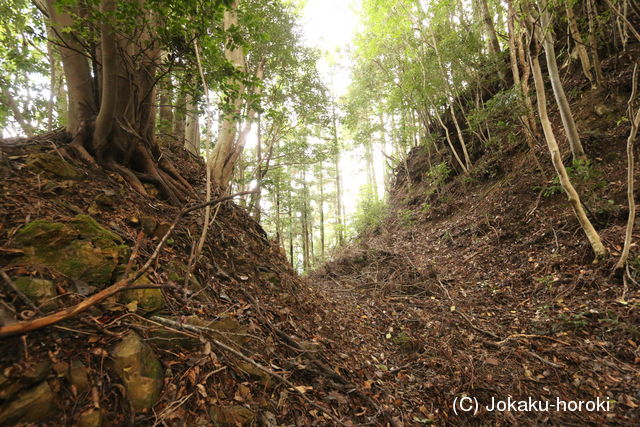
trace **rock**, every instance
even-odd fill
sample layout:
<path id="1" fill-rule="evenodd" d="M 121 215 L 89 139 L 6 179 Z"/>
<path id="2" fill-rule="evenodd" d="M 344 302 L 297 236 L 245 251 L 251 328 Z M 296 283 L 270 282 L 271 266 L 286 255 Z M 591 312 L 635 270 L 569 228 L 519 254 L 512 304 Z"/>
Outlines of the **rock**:
<path id="1" fill-rule="evenodd" d="M 135 332 L 129 332 L 115 347 L 112 352 L 114 368 L 123 381 L 128 399 L 135 410 L 141 410 L 150 408 L 157 402 L 163 383 L 163 369 L 150 346 L 144 343 Z"/>
<path id="2" fill-rule="evenodd" d="M 211 321 L 200 318 L 196 316 L 190 316 L 181 321 L 195 326 L 206 328 L 204 334 L 209 336 L 225 343 L 231 342 L 243 346 L 248 340 L 248 330 L 236 320 L 230 317 L 225 317 L 219 320 Z"/>
<path id="3" fill-rule="evenodd" d="M 158 238 L 161 239 L 165 236 L 168 231 L 169 231 L 171 224 L 166 222 L 160 222 L 155 229 L 153 235 Z"/>
<path id="4" fill-rule="evenodd" d="M 145 312 L 155 312 L 165 307 L 165 299 L 161 289 L 151 289 L 137 289 L 125 290 L 120 293 L 119 302 L 126 305 L 136 301 L 138 308 Z M 147 275 L 144 275 L 134 282 L 133 286 L 152 286 L 154 285 L 149 279 Z"/>
<path id="5" fill-rule="evenodd" d="M 173 281 L 182 285 L 184 282 L 188 268 L 186 264 L 175 260 L 169 262 L 166 267 L 169 279 Z M 195 292 L 201 290 L 203 287 L 193 273 L 191 276 L 189 282 L 189 289 Z"/>
<path id="6" fill-rule="evenodd" d="M 53 299 L 57 294 L 57 292 L 53 282 L 49 280 L 41 279 L 30 277 L 16 277 L 12 279 L 17 288 L 21 291 L 38 306 L 43 310 L 54 309 L 57 305 L 56 301 Z"/>
<path id="7" fill-rule="evenodd" d="M 21 393 L 11 401 L 0 408 L 0 425 L 41 421 L 52 415 L 55 409 L 54 399 L 54 395 L 48 382 L 44 381 L 38 385 Z"/>
<path id="8" fill-rule="evenodd" d="M 252 424 L 255 417 L 254 413 L 249 409 L 239 405 L 227 407 L 219 406 L 210 407 L 209 414 L 215 426 L 225 427 L 248 426 Z"/>
<path id="9" fill-rule="evenodd" d="M 36 220 L 23 227 L 16 235 L 15 241 L 18 247 L 24 250 L 25 256 L 14 261 L 13 264 L 43 264 L 53 268 L 73 279 L 81 280 L 92 285 L 104 285 L 111 282 L 113 273 L 119 263 L 127 259 L 129 248 L 125 245 L 120 237 L 100 226 L 92 217 L 85 215 L 78 215 L 66 224 L 41 220 Z"/>
<path id="10" fill-rule="evenodd" d="M 243 361 L 237 362 L 235 367 L 242 373 L 246 375 L 251 379 L 265 386 L 269 385 L 271 381 L 271 376 L 267 373 L 251 364 Z"/>
<path id="11" fill-rule="evenodd" d="M 116 205 L 116 192 L 109 190 L 103 190 L 103 192 L 96 196 L 96 197 L 91 204 L 88 209 L 88 214 L 95 215 L 106 210 L 112 210 Z"/>
<path id="12" fill-rule="evenodd" d="M 15 311 L 11 309 L 9 305 L 4 301 L 0 301 L 0 326 L 3 326 L 13 324 L 17 322 L 17 320 L 15 315 Z"/>
<path id="13" fill-rule="evenodd" d="M 9 400 L 24 388 L 36 383 L 40 382 L 47 378 L 51 372 L 51 366 L 48 361 L 41 361 L 25 368 L 23 372 L 19 376 L 10 378 L 0 374 L 0 400 Z"/>
<path id="14" fill-rule="evenodd" d="M 140 219 L 140 224 L 141 222 L 143 232 L 147 235 L 152 235 L 156 229 L 158 225 L 158 224 L 155 218 L 148 216 L 142 216 Z"/>
<path id="15" fill-rule="evenodd" d="M 44 171 L 64 179 L 73 179 L 75 180 L 80 179 L 84 176 L 80 171 L 59 156 L 54 154 L 43 153 L 32 156 L 30 161 L 28 162 L 27 167 L 40 171 Z"/>
<path id="16" fill-rule="evenodd" d="M 77 425 L 79 427 L 102 427 L 102 413 L 100 409 L 96 408 L 91 408 L 83 412 L 82 412 L 78 418 Z"/>
<path id="17" fill-rule="evenodd" d="M 76 390 L 80 393 L 88 391 L 90 387 L 90 383 L 88 375 L 88 369 L 78 360 L 74 358 L 71 363 L 68 370 L 67 377 L 71 385 L 75 386 Z"/>

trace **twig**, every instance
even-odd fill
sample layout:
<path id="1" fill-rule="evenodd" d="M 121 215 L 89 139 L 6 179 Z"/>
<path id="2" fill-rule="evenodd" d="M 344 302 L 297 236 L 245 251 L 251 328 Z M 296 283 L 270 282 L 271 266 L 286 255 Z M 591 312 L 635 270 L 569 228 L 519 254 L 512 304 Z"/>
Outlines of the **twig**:
<path id="1" fill-rule="evenodd" d="M 144 237 L 144 232 L 140 231 L 137 236 L 135 244 L 130 257 L 126 266 L 124 275 L 127 276 L 129 275 L 132 265 L 136 258 L 142 241 Z"/>
<path id="2" fill-rule="evenodd" d="M 141 268 L 135 273 L 128 276 L 105 289 L 93 295 L 76 305 L 60 311 L 56 313 L 29 321 L 21 322 L 0 327 L 0 337 L 15 335 L 43 328 L 57 323 L 75 316 L 107 298 L 126 288 L 145 273 L 159 255 L 164 245 L 173 232 L 180 219 L 189 213 L 213 204 L 232 199 L 237 196 L 247 194 L 252 192 L 241 192 L 235 194 L 223 197 L 207 202 L 185 208 L 178 214 L 152 254 Z"/>
<path id="3" fill-rule="evenodd" d="M 474 330 L 498 340 L 500 339 L 500 337 L 475 325 L 467 315 L 460 311 L 456 307 L 455 312 L 461 316 Z M 452 304 L 455 306 L 455 301 L 453 300 L 445 286 L 444 286 L 440 280 L 436 280 L 438 284 L 444 292 Z"/>
<path id="4" fill-rule="evenodd" d="M 232 354 L 262 371 L 277 379 L 287 386 L 291 388 L 301 396 L 306 402 L 329 416 L 333 421 L 342 426 L 346 426 L 347 425 L 321 405 L 311 400 L 290 381 L 279 374 L 246 356 L 239 351 L 227 345 L 212 337 L 208 337 L 207 340 L 208 340 L 220 348 Z M 192 325 L 182 323 L 157 316 L 153 316 L 151 319 L 157 322 L 171 327 L 184 329 L 201 334 L 202 332 L 202 328 Z"/>
<path id="5" fill-rule="evenodd" d="M 4 270 L 0 270 L 0 275 L 4 280 L 7 286 L 20 297 L 23 301 L 25 303 L 32 309 L 37 313 L 43 314 L 41 310 L 35 305 L 31 299 L 22 292 L 13 282 Z"/>
<path id="6" fill-rule="evenodd" d="M 526 349 L 526 353 L 546 364 L 552 367 L 557 368 L 562 368 L 562 366 L 558 364 L 552 362 L 540 356 L 534 352 Z"/>

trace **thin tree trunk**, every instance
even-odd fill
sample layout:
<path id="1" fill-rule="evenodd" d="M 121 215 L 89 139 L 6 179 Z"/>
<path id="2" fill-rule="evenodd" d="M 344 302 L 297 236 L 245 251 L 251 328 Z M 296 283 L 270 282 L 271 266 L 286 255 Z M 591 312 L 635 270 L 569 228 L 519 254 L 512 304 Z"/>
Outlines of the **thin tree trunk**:
<path id="1" fill-rule="evenodd" d="M 185 137 L 186 120 L 187 108 L 187 97 L 184 92 L 180 91 L 177 98 L 175 107 L 173 115 L 173 134 L 179 141 L 183 141 Z"/>
<path id="2" fill-rule="evenodd" d="M 581 64 L 583 72 L 592 84 L 593 85 L 595 83 L 593 75 L 591 71 L 592 66 L 586 48 L 579 30 L 575 14 L 571 2 L 567 1 L 566 4 L 566 10 L 569 29 L 571 36 L 575 42 L 576 48 Z"/>
<path id="3" fill-rule="evenodd" d="M 56 81 L 57 77 L 56 70 L 56 59 L 53 45 L 51 41 L 50 41 L 47 41 L 47 53 L 49 61 L 50 76 L 49 85 L 49 90 L 50 90 L 48 103 L 47 106 L 47 130 L 52 132 L 53 128 L 53 115 L 56 91 Z M 53 38 L 49 27 L 48 36 L 50 40 L 54 39 Z"/>
<path id="4" fill-rule="evenodd" d="M 289 231 L 288 235 L 289 239 L 289 248 L 290 262 L 295 269 L 294 258 L 294 254 L 293 231 L 293 223 L 292 206 L 291 189 L 288 189 L 287 192 L 288 198 L 287 202 L 288 210 L 288 225 Z"/>
<path id="5" fill-rule="evenodd" d="M 510 61 L 514 83 L 514 85 L 518 91 L 518 95 L 522 102 L 525 103 L 525 96 L 528 100 L 528 94 L 524 94 L 517 61 L 515 23 L 515 12 L 513 8 L 513 0 L 508 0 L 508 19 L 509 47 Z M 544 176 L 544 170 L 542 167 L 536 154 L 536 150 L 535 141 L 533 135 L 533 129 L 531 126 L 528 133 L 527 131 L 525 138 L 535 164 Z M 529 126 L 529 118 L 527 114 L 525 114 L 519 118 L 524 126 Z M 526 103 L 524 108 L 527 108 Z"/>
<path id="6" fill-rule="evenodd" d="M 543 42 L 548 71 L 555 99 L 559 109 L 562 121 L 570 146 L 574 161 L 577 160 L 586 160 L 586 155 L 580 140 L 572 113 L 562 85 L 558 69 L 550 19 L 547 7 L 547 0 L 540 0 L 541 21 Z"/>
<path id="7" fill-rule="evenodd" d="M 478 0 L 482 14 L 483 21 L 486 29 L 487 34 L 489 38 L 488 47 L 489 52 L 493 55 L 500 53 L 500 47 L 492 16 L 489 11 L 487 0 Z"/>
<path id="8" fill-rule="evenodd" d="M 2 90 L 2 102 L 8 106 L 12 113 L 14 119 L 16 120 L 27 137 L 31 137 L 35 135 L 35 130 L 31 124 L 27 121 L 19 107 L 15 101 L 8 88 L 3 85 Z"/>
<path id="9" fill-rule="evenodd" d="M 597 85 L 601 87 L 603 80 L 602 69 L 600 63 L 598 51 L 598 47 L 596 38 L 597 24 L 597 13 L 595 3 L 591 0 L 586 0 L 588 17 L 589 31 L 588 38 L 592 56 L 593 64 L 593 68 L 595 75 Z"/>
<path id="10" fill-rule="evenodd" d="M 571 183 L 568 175 L 563 163 L 560 151 L 547 113 L 545 89 L 540 66 L 537 55 L 531 54 L 531 65 L 533 73 L 537 97 L 538 110 L 542 126 L 551 156 L 552 162 L 557 173 L 561 184 L 567 195 L 570 203 L 582 228 L 586 235 L 597 258 L 601 258 L 606 255 L 606 251 L 597 232 L 586 215 L 578 194 Z"/>
<path id="11" fill-rule="evenodd" d="M 448 128 L 444 123 L 441 118 L 440 114 L 436 106 L 432 106 L 436 114 L 436 118 L 438 122 L 445 132 L 446 139 L 451 150 L 454 156 L 461 168 L 464 173 L 468 173 L 468 169 L 462 161 L 457 152 L 452 142 Z"/>
<path id="12" fill-rule="evenodd" d="M 323 167 L 323 163 L 324 162 L 320 161 L 319 170 L 319 189 L 320 195 L 319 204 L 320 226 L 320 237 L 321 261 L 324 261 L 325 257 L 325 236 L 324 213 L 324 186 Z"/>
<path id="13" fill-rule="evenodd" d="M 448 77 L 442 60 L 439 51 L 434 33 L 432 32 L 431 34 L 433 45 L 439 65 L 447 95 L 447 101 L 448 101 L 453 123 L 462 149 L 465 162 L 464 172 L 467 174 L 471 166 L 471 161 L 467 149 L 465 140 L 456 117 L 454 105 L 455 99 L 455 95 L 450 86 Z M 481 2 L 486 0 L 480 0 Z"/>
<path id="14" fill-rule="evenodd" d="M 338 239 L 338 245 L 340 246 L 344 245 L 343 225 L 343 212 L 342 187 L 340 165 L 340 150 L 337 129 L 337 121 L 335 109 L 335 104 L 332 107 L 332 125 L 333 141 L 335 153 L 334 158 L 334 164 L 336 172 L 336 207 L 337 213 L 338 231 L 337 235 Z"/>
<path id="15" fill-rule="evenodd" d="M 186 104 L 185 137 L 184 147 L 193 154 L 199 157 L 200 155 L 200 134 L 199 115 L 197 107 L 191 95 L 187 95 Z"/>
<path id="16" fill-rule="evenodd" d="M 634 144 L 640 125 L 640 108 L 636 111 L 634 117 L 633 108 L 633 104 L 637 90 L 637 84 L 638 64 L 636 64 L 633 74 L 632 85 L 632 93 L 629 99 L 628 106 L 628 116 L 632 118 L 630 134 L 627 140 L 627 148 L 626 146 L 628 164 L 627 169 L 627 194 L 629 211 L 625 234 L 625 240 L 622 253 L 615 267 L 617 269 L 623 268 L 627 262 L 630 250 L 632 239 L 632 235 L 635 221 L 636 207 L 634 197 Z"/>
<path id="17" fill-rule="evenodd" d="M 159 92 L 159 126 L 158 126 L 160 133 L 169 133 L 171 130 L 171 126 L 173 122 L 173 97 L 171 83 L 168 78 L 160 85 Z"/>
<path id="18" fill-rule="evenodd" d="M 529 83 L 531 71 L 527 61 L 527 54 L 525 51 L 523 40 L 523 34 L 522 27 L 520 27 L 515 39 L 517 47 L 518 59 L 523 73 L 521 79 L 522 93 L 525 104 L 528 121 L 530 128 L 535 136 L 539 137 L 539 130 L 536 118 L 535 119 L 533 104 L 531 99 Z M 510 5 L 511 3 L 513 0 L 510 0 Z"/>

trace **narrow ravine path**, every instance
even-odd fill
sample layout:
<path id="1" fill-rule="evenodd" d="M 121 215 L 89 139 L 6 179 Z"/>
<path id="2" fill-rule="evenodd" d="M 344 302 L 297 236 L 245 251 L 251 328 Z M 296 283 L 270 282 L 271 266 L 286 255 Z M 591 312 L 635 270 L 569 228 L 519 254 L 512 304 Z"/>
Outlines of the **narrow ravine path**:
<path id="1" fill-rule="evenodd" d="M 577 254 L 581 250 L 571 236 L 576 232 L 566 226 L 570 213 L 558 211 L 555 207 L 536 208 L 535 194 L 519 193 L 530 184 L 525 181 L 489 185 L 443 209 L 447 214 L 424 223 L 407 226 L 390 225 L 387 230 L 349 246 L 342 255 L 311 277 L 311 281 L 328 302 L 324 308 L 324 321 L 319 331 L 326 339 L 327 352 L 334 352 L 336 369 L 348 377 L 358 379 L 357 385 L 374 399 L 382 412 L 392 413 L 395 425 L 447 424 L 454 425 L 477 423 L 511 425 L 516 423 L 535 424 L 549 422 L 570 425 L 615 423 L 626 424 L 635 416 L 627 410 L 634 405 L 631 392 L 637 388 L 638 372 L 618 336 L 634 316 L 615 302 L 616 289 L 603 287 L 605 281 L 596 269 L 586 268 Z M 560 400 L 582 402 L 632 399 L 606 411 L 490 411 L 492 401 L 530 398 L 543 402 Z M 479 399 L 479 411 L 475 416 L 454 412 L 454 400 L 466 396 Z M 520 208 L 507 210 L 499 201 L 510 194 L 527 194 L 510 198 Z M 620 313 L 619 324 L 606 320 L 613 311 Z M 564 273 L 548 274 L 562 262 Z M 563 249 L 564 257 L 554 256 L 556 246 Z M 545 221 L 554 217 L 553 233 Z"/>

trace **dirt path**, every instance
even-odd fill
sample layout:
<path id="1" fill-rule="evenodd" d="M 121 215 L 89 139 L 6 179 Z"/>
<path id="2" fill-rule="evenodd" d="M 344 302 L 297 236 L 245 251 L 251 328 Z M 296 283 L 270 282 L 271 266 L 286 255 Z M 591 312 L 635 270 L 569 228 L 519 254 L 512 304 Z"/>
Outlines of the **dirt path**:
<path id="1" fill-rule="evenodd" d="M 449 209 L 455 213 L 421 224 L 394 227 L 348 251 L 313 278 L 327 301 L 321 332 L 340 372 L 356 380 L 357 386 L 377 402 L 381 411 L 392 413 L 395 425 L 447 424 L 538 425 L 545 423 L 568 425 L 636 425 L 639 415 L 640 380 L 636 332 L 638 291 L 630 291 L 621 302 L 621 288 L 597 266 L 585 264 L 582 258 L 585 248 L 575 239 L 576 229 L 568 212 L 558 212 L 553 205 L 529 214 L 536 194 L 514 200 L 522 205 L 508 212 L 477 196 Z M 491 411 L 492 401 L 510 399 L 540 401 L 529 411 Z M 467 396 L 477 398 L 479 410 L 475 415 L 454 412 L 454 400 Z M 584 410 L 555 410 L 554 406 L 583 402 Z M 467 216 L 464 212 L 482 207 L 488 215 Z M 584 407 L 609 401 L 608 412 L 601 406 L 590 412 Z M 519 188 L 501 188 L 494 197 L 498 199 Z M 552 405 L 544 410 L 546 401 Z"/>

